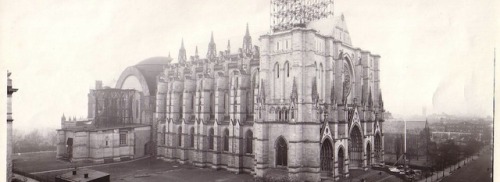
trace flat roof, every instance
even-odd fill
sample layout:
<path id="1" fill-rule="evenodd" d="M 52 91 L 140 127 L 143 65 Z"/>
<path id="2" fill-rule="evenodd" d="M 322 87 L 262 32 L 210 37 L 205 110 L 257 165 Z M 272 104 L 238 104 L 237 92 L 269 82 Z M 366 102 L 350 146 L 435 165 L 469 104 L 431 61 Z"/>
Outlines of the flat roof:
<path id="1" fill-rule="evenodd" d="M 93 170 L 91 169 L 84 168 L 80 168 L 76 170 L 76 175 L 73 175 L 73 170 L 67 173 L 58 176 L 55 178 L 58 178 L 70 181 L 80 181 L 82 182 L 89 181 L 97 179 L 108 176 L 110 175 L 107 173 L 102 172 Z M 88 174 L 88 178 L 86 178 L 85 179 L 84 174 Z"/>

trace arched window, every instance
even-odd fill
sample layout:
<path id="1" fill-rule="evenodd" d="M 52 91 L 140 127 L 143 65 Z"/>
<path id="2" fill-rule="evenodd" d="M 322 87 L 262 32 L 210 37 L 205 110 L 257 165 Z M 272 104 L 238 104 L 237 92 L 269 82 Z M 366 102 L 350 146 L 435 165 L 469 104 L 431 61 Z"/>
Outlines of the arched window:
<path id="1" fill-rule="evenodd" d="M 190 147 L 194 147 L 195 139 L 195 132 L 194 127 L 191 127 L 190 132 Z"/>
<path id="2" fill-rule="evenodd" d="M 214 148 L 214 129 L 212 128 L 209 129 L 208 141 L 209 145 L 208 143 L 209 149 L 213 150 Z"/>
<path id="3" fill-rule="evenodd" d="M 181 147 L 182 145 L 182 129 L 181 125 L 178 129 L 177 135 L 179 136 L 177 136 L 178 140 L 178 146 Z"/>
<path id="4" fill-rule="evenodd" d="M 333 148 L 331 143 L 329 139 L 325 139 L 321 145 L 320 158 L 321 163 L 320 168 L 321 166 L 321 171 L 328 172 L 328 173 L 332 171 L 333 167 Z"/>
<path id="5" fill-rule="evenodd" d="M 276 166 L 287 166 L 287 149 L 288 149 L 286 141 L 282 138 L 284 137 L 278 137 L 278 138 L 276 142 L 276 148 L 275 146 L 276 152 Z"/>
<path id="6" fill-rule="evenodd" d="M 280 64 L 276 63 L 274 69 L 276 73 L 276 78 L 279 78 L 279 65 Z"/>
<path id="7" fill-rule="evenodd" d="M 286 77 L 289 77 L 289 64 L 288 60 L 285 64 L 285 68 L 284 68 L 286 72 L 285 75 L 286 73 Z"/>
<path id="8" fill-rule="evenodd" d="M 291 112 L 291 119 L 294 119 L 294 109 L 292 107 Z"/>
<path id="9" fill-rule="evenodd" d="M 282 111 L 280 110 L 278 110 L 278 121 L 281 121 L 282 117 Z"/>
<path id="10" fill-rule="evenodd" d="M 136 118 L 139 118 L 139 103 L 136 99 Z"/>
<path id="11" fill-rule="evenodd" d="M 229 151 L 229 130 L 227 129 L 225 129 L 223 135 L 224 147 L 224 151 Z"/>
<path id="12" fill-rule="evenodd" d="M 285 121 L 288 121 L 288 112 L 287 108 L 284 112 L 284 117 Z"/>
<path id="13" fill-rule="evenodd" d="M 195 103 L 195 96 L 194 91 L 191 95 L 191 111 L 194 115 Z"/>
<path id="14" fill-rule="evenodd" d="M 180 103 L 178 107 L 180 108 L 179 113 L 179 119 L 182 119 L 183 117 L 183 105 L 181 104 Z M 181 92 L 180 96 L 180 100 L 182 104 L 183 99 L 183 95 Z"/>
<path id="15" fill-rule="evenodd" d="M 212 91 L 210 94 L 210 110 L 209 108 L 210 115 L 210 119 L 214 119 L 215 117 L 215 110 L 214 112 L 215 104 L 215 99 L 214 94 Z"/>
<path id="16" fill-rule="evenodd" d="M 163 145 L 166 145 L 166 126 L 163 126 L 162 133 L 162 137 L 163 143 L 162 141 Z"/>
<path id="17" fill-rule="evenodd" d="M 246 133 L 246 153 L 253 153 L 253 132 L 250 130 L 249 129 Z"/>

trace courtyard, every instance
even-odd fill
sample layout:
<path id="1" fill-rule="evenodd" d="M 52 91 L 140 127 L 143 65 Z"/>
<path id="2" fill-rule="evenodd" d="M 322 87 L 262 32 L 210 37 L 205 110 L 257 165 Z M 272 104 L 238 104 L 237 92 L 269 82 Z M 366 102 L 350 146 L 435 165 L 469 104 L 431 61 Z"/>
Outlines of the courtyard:
<path id="1" fill-rule="evenodd" d="M 188 165 L 183 165 L 172 162 L 167 162 L 149 157 L 134 160 L 115 163 L 103 164 L 80 163 L 76 165 L 68 162 L 57 160 L 55 152 L 47 152 L 43 153 L 27 154 L 15 156 L 14 167 L 15 171 L 21 171 L 35 176 L 42 181 L 54 181 L 56 176 L 70 171 L 75 167 L 83 167 L 104 172 L 109 173 L 111 177 L 111 181 L 133 181 L 137 182 L 148 181 L 156 182 L 165 181 L 180 182 L 203 181 L 215 181 L 219 182 L 230 181 L 253 181 L 252 175 L 248 174 L 235 174 L 228 171 L 198 168 Z"/>

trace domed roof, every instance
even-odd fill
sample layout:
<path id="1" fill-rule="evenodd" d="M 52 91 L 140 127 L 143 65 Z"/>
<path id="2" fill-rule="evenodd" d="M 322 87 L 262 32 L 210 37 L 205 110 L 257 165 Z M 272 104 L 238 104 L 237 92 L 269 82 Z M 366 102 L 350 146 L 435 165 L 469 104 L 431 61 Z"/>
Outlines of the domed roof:
<path id="1" fill-rule="evenodd" d="M 171 60 L 171 58 L 165 57 L 152 57 L 147 59 L 146 59 L 136 64 L 137 65 L 164 65 L 168 64 Z"/>

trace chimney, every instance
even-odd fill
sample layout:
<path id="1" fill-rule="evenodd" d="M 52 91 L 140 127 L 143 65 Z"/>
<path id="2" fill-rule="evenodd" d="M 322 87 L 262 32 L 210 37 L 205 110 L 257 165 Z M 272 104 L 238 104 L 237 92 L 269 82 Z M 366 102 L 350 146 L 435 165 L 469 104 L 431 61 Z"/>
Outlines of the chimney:
<path id="1" fill-rule="evenodd" d="M 100 80 L 96 80 L 95 89 L 98 90 L 102 89 L 102 81 Z"/>
<path id="2" fill-rule="evenodd" d="M 88 178 L 88 173 L 85 173 L 84 176 L 84 178 Z"/>

